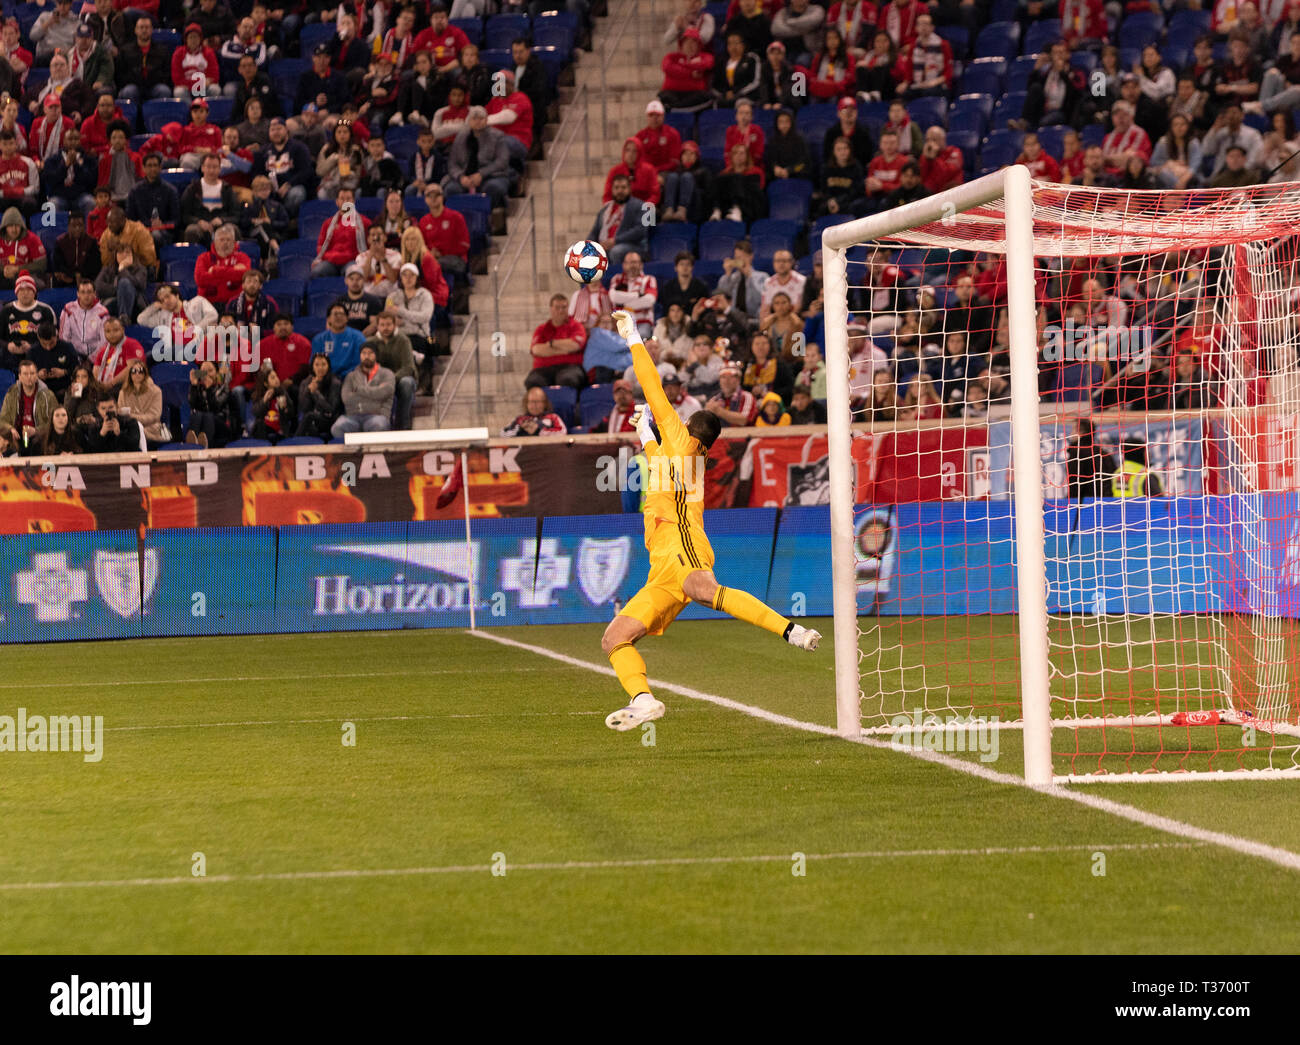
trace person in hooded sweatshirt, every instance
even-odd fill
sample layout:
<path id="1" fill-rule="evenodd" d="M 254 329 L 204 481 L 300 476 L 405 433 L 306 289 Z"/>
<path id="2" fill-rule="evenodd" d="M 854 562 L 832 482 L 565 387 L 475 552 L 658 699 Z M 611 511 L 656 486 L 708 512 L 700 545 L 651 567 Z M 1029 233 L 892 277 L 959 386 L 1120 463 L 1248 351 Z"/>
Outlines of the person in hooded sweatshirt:
<path id="1" fill-rule="evenodd" d="M 657 173 L 650 163 L 641 158 L 641 145 L 637 137 L 629 137 L 624 142 L 621 162 L 613 166 L 607 175 L 602 201 L 608 203 L 613 197 L 612 189 L 614 178 L 621 174 L 630 178 L 630 195 L 644 202 L 658 206 L 660 199 L 660 187 Z"/>

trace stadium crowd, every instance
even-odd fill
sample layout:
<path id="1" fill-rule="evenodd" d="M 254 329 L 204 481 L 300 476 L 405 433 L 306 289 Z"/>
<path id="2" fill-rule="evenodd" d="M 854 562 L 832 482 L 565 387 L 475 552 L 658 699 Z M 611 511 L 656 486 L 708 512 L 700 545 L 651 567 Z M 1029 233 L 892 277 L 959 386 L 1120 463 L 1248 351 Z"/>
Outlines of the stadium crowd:
<path id="1" fill-rule="evenodd" d="M 348 431 L 411 427 L 414 397 L 435 381 L 435 359 L 448 353 L 454 314 L 467 310 L 470 279 L 483 268 L 489 235 L 504 233 L 506 197 L 523 193 L 526 158 L 538 157 L 558 78 L 578 47 L 591 47 L 588 0 L 352 0 L 335 4 L 296 0 L 4 0 L 0 56 L 0 285 L 13 296 L 0 310 L 0 454 L 69 453 L 341 439 Z"/>
<path id="2" fill-rule="evenodd" d="M 639 392 L 626 354 L 606 319 L 611 306 L 633 311 L 683 416 L 708 408 L 736 426 L 823 421 L 826 392 L 820 234 L 830 225 L 914 201 L 1010 163 L 1025 164 L 1039 181 L 1120 190 L 1235 188 L 1300 179 L 1300 146 L 1293 115 L 1300 98 L 1300 0 L 1116 0 L 842 0 L 825 7 L 809 0 L 685 0 L 663 33 L 662 90 L 646 104 L 644 126 L 630 128 L 589 233 L 610 255 L 610 277 L 561 301 L 534 333 L 524 412 L 506 431 L 532 434 L 629 429 L 628 404 Z M 886 422 L 916 418 L 984 417 L 1009 391 L 1005 263 L 973 251 L 859 250 L 850 253 L 854 419 Z M 1187 251 L 1136 259 L 1040 259 L 1039 328 L 1149 326 L 1155 333 L 1149 354 L 1132 365 L 1099 354 L 1076 366 L 1042 351 L 1039 384 L 1043 397 L 1135 410 L 1199 408 L 1216 395 L 1215 329 L 1203 288 L 1214 286 L 1214 253 Z"/>

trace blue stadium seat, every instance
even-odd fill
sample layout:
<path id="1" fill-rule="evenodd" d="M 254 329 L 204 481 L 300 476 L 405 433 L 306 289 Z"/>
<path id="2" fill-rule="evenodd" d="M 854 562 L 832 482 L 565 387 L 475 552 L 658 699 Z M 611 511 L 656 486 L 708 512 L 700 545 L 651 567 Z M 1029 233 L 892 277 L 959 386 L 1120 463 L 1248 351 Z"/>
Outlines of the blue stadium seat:
<path id="1" fill-rule="evenodd" d="M 969 34 L 964 27 L 953 25 L 937 27 L 936 31 L 941 38 L 947 40 L 951 49 L 953 58 L 956 62 L 963 60 L 969 50 Z"/>
<path id="2" fill-rule="evenodd" d="M 281 440 L 277 445 L 282 446 L 318 446 L 324 444 L 321 438 L 313 436 L 293 436 Z"/>
<path id="3" fill-rule="evenodd" d="M 697 226 L 691 223 L 679 222 L 656 225 L 651 240 L 651 261 L 672 263 L 676 254 L 682 251 L 687 251 L 694 254 L 696 250 L 697 234 Z"/>
<path id="4" fill-rule="evenodd" d="M 966 163 L 966 169 L 968 173 L 973 170 L 975 159 L 978 153 L 980 137 L 976 131 L 963 130 L 948 130 L 947 141 L 950 146 L 954 146 L 962 150 Z"/>
<path id="5" fill-rule="evenodd" d="M 294 332 L 298 333 L 309 340 L 325 329 L 325 318 L 317 316 L 301 316 L 294 320 Z"/>
<path id="6" fill-rule="evenodd" d="M 553 385 L 545 387 L 553 411 L 564 421 L 566 428 L 574 426 L 574 416 L 577 399 L 577 390 L 567 386 Z"/>
<path id="7" fill-rule="evenodd" d="M 1142 48 L 1135 46 L 1128 46 L 1127 45 L 1119 47 L 1119 54 L 1120 68 L 1126 70 L 1131 70 L 1135 63 L 1140 60 Z"/>
<path id="8" fill-rule="evenodd" d="M 335 34 L 335 28 L 333 22 L 303 24 L 300 35 L 300 54 L 304 56 L 310 56 L 316 47 L 321 44 L 327 44 Z"/>
<path id="9" fill-rule="evenodd" d="M 771 271 L 767 263 L 777 250 L 788 250 L 793 252 L 799 229 L 799 222 L 768 218 L 755 221 L 750 228 L 749 235 L 756 258 L 765 262 L 759 267 L 766 271 Z"/>
<path id="10" fill-rule="evenodd" d="M 923 97 L 909 101 L 906 107 L 910 117 L 923 131 L 932 126 L 945 126 L 948 105 L 946 98 L 936 97 Z"/>
<path id="11" fill-rule="evenodd" d="M 1101 363 L 1094 362 L 1068 363 L 1059 372 L 1055 392 L 1056 401 L 1075 402 L 1090 400 L 1092 392 L 1104 383 L 1104 369 Z"/>
<path id="12" fill-rule="evenodd" d="M 995 96 L 1001 92 L 1002 71 L 993 63 L 976 62 L 965 67 L 959 81 L 959 94 L 979 94 Z"/>
<path id="13" fill-rule="evenodd" d="M 200 176 L 200 172 L 183 168 L 178 167 L 164 169 L 161 175 L 162 179 L 174 188 L 179 195 L 189 184 Z"/>
<path id="14" fill-rule="evenodd" d="M 723 262 L 718 260 L 697 260 L 694 267 L 694 275 L 700 279 L 707 286 L 711 288 L 716 286 L 723 273 Z"/>
<path id="15" fill-rule="evenodd" d="M 974 54 L 976 58 L 985 57 L 998 57 L 1009 58 L 1019 53 L 1020 27 L 1017 22 L 1008 21 L 1004 22 L 992 22 L 982 28 L 976 39 Z"/>
<path id="16" fill-rule="evenodd" d="M 695 114 L 691 112 L 668 111 L 665 115 L 665 124 L 674 128 L 680 136 L 683 142 L 694 140 L 695 134 Z"/>
<path id="17" fill-rule="evenodd" d="M 787 178 L 785 179 L 773 179 L 767 186 L 766 191 L 769 203 L 769 214 L 771 219 L 802 222 L 807 221 L 813 185 L 808 180 Z"/>
<path id="18" fill-rule="evenodd" d="M 483 27 L 481 19 L 474 17 L 450 19 L 448 23 L 464 32 L 469 41 L 476 46 L 481 46 L 483 35 Z"/>
<path id="19" fill-rule="evenodd" d="M 383 207 L 383 198 L 376 196 L 361 196 L 354 201 L 358 212 L 368 219 L 372 219 L 378 215 Z"/>
<path id="20" fill-rule="evenodd" d="M 170 122 L 177 122 L 183 125 L 188 122 L 188 107 L 184 101 L 167 99 L 155 100 L 144 101 L 141 109 L 145 130 L 152 134 L 159 133 L 163 125 Z"/>
<path id="21" fill-rule="evenodd" d="M 1070 60 L 1071 67 L 1089 73 L 1096 69 L 1099 63 L 1098 57 L 1095 52 L 1083 50 L 1077 50 L 1071 53 Z"/>
<path id="22" fill-rule="evenodd" d="M 1031 23 L 1024 36 L 1023 49 L 1023 55 L 1034 55 L 1046 52 L 1054 41 L 1061 38 L 1062 30 L 1060 19 L 1050 18 L 1036 21 Z"/>
<path id="23" fill-rule="evenodd" d="M 580 391 L 578 402 L 578 409 L 583 425 L 589 427 L 608 416 L 614 405 L 614 400 L 611 383 L 589 385 Z"/>
<path id="24" fill-rule="evenodd" d="M 1027 55 L 1018 58 L 1012 63 L 1003 83 L 1003 92 L 1023 92 L 1027 89 L 1028 81 L 1034 70 L 1037 56 Z"/>
<path id="25" fill-rule="evenodd" d="M 990 118 L 995 104 L 995 97 L 1001 93 L 1000 90 L 994 94 L 962 94 L 951 104 L 948 114 L 949 126 L 952 126 L 957 114 L 972 111 L 977 112 L 985 122 Z"/>
<path id="26" fill-rule="evenodd" d="M 1161 49 L 1162 60 L 1166 66 L 1175 71 L 1181 70 L 1188 65 L 1191 59 L 1191 53 L 1190 46 L 1184 46 L 1177 44 L 1168 44 Z"/>
<path id="27" fill-rule="evenodd" d="M 723 159 L 726 132 L 734 123 L 734 113 L 730 110 L 705 110 L 697 115 L 696 139 L 701 149 L 701 158 L 706 162 L 712 164 Z"/>
<path id="28" fill-rule="evenodd" d="M 262 448 L 274 445 L 267 440 L 251 438 L 242 438 L 231 441 L 227 444 L 226 448 Z"/>
<path id="29" fill-rule="evenodd" d="M 554 23 L 566 27 L 576 34 L 579 27 L 579 19 L 577 14 L 567 10 L 556 10 L 552 11 L 541 11 L 533 20 L 534 31 L 541 26 Z"/>
<path id="30" fill-rule="evenodd" d="M 179 31 L 172 29 L 161 29 L 155 28 L 151 35 L 152 42 L 165 48 L 174 49 L 179 48 L 183 43 L 183 39 Z"/>
<path id="31" fill-rule="evenodd" d="M 1106 127 L 1101 124 L 1093 123 L 1086 125 L 1080 133 L 1081 145 L 1085 148 L 1091 145 L 1101 145 L 1106 135 Z"/>
<path id="32" fill-rule="evenodd" d="M 1158 44 L 1164 31 L 1164 17 L 1159 11 L 1139 11 L 1126 15 L 1121 24 L 1118 36 L 1125 46 L 1142 48 L 1150 44 Z"/>
<path id="33" fill-rule="evenodd" d="M 955 133 L 972 134 L 981 139 L 988 129 L 988 118 L 978 109 L 954 109 L 949 113 L 948 124 L 948 131 L 949 139 Z"/>
<path id="34" fill-rule="evenodd" d="M 280 245 L 279 254 L 281 258 L 292 256 L 314 256 L 317 249 L 316 241 L 298 238 L 286 241 Z"/>
<path id="35" fill-rule="evenodd" d="M 294 316 L 301 315 L 307 284 L 304 280 L 280 277 L 266 281 L 264 288 L 265 293 L 275 301 L 280 310 Z"/>
<path id="36" fill-rule="evenodd" d="M 133 129 L 138 125 L 139 107 L 138 103 L 127 99 L 117 99 L 116 104 L 122 112 L 123 116 L 129 127 Z"/>
<path id="37" fill-rule="evenodd" d="M 461 213 L 465 218 L 471 238 L 471 254 L 477 254 L 486 249 L 489 232 L 491 205 L 490 198 L 483 194 L 470 194 L 462 193 L 446 197 L 446 206 Z"/>
<path id="38" fill-rule="evenodd" d="M 52 288 L 39 292 L 38 299 L 51 307 L 55 313 L 56 317 L 60 314 L 64 306 L 76 298 L 76 292 L 74 288 Z"/>
<path id="39" fill-rule="evenodd" d="M 529 38 L 531 30 L 530 18 L 523 14 L 501 14 L 490 17 L 487 21 L 484 32 L 484 46 L 488 49 L 509 49 L 514 38 L 521 36 Z"/>
<path id="40" fill-rule="evenodd" d="M 1026 97 L 1026 91 L 1006 92 L 1000 97 L 995 105 L 991 125 L 996 128 L 1005 126 L 1007 121 L 1013 119 L 1018 119 L 1022 116 Z"/>
<path id="41" fill-rule="evenodd" d="M 671 261 L 647 261 L 642 265 L 645 273 L 655 278 L 658 285 L 662 287 L 669 281 L 675 278 L 675 264 Z M 657 305 L 656 310 L 657 315 L 662 315 L 662 310 Z"/>
<path id="42" fill-rule="evenodd" d="M 1016 21 L 1019 13 L 1019 0 L 994 0 L 989 13 L 989 19 L 994 22 L 1005 21 Z"/>
<path id="43" fill-rule="evenodd" d="M 1037 132 L 1040 142 L 1045 151 L 1059 161 L 1063 155 L 1064 139 L 1066 130 L 1065 126 L 1056 125 L 1039 128 Z"/>
<path id="44" fill-rule="evenodd" d="M 157 362 L 150 369 L 150 376 L 154 381 L 161 388 L 169 384 L 183 384 L 188 385 L 190 367 L 187 363 Z"/>
<path id="45" fill-rule="evenodd" d="M 314 255 L 292 255 L 286 256 L 281 253 L 278 263 L 279 278 L 301 280 L 310 280 L 310 271 L 314 261 Z"/>
<path id="46" fill-rule="evenodd" d="M 215 97 L 209 99 L 209 111 L 208 116 L 209 122 L 223 127 L 232 121 L 234 98 Z"/>
<path id="47" fill-rule="evenodd" d="M 533 30 L 533 40 L 536 45 L 554 48 L 566 61 L 571 57 L 574 45 L 574 31 L 569 27 L 557 24 L 550 24 L 546 21 L 539 19 Z"/>
<path id="48" fill-rule="evenodd" d="M 838 117 L 836 103 L 812 103 L 799 110 L 796 117 L 798 129 L 808 142 L 810 151 L 815 156 L 819 156 L 823 139 L 827 131 L 838 123 Z"/>
<path id="49" fill-rule="evenodd" d="M 1270 129 L 1270 117 L 1261 113 L 1250 113 L 1244 115 L 1243 120 L 1245 124 L 1254 128 L 1262 134 L 1266 134 Z"/>
<path id="50" fill-rule="evenodd" d="M 255 264 L 261 262 L 261 251 L 260 244 L 254 240 L 240 240 L 237 244 L 237 250 L 241 251 L 247 255 Z"/>
<path id="51" fill-rule="evenodd" d="M 192 267 L 199 257 L 207 248 L 198 243 L 168 243 L 159 253 L 159 261 L 188 261 Z"/>
<path id="52" fill-rule="evenodd" d="M 499 49 L 485 49 L 480 52 L 480 60 L 483 65 L 492 70 L 509 68 L 513 69 L 513 58 L 509 48 Z"/>
<path id="53" fill-rule="evenodd" d="M 721 260 L 732 256 L 735 242 L 744 237 L 746 229 L 743 222 L 722 220 L 705 222 L 700 228 L 698 256 L 702 259 L 711 260 Z"/>
<path id="54" fill-rule="evenodd" d="M 1023 147 L 1023 132 L 1007 129 L 995 129 L 986 137 L 983 144 L 985 149 L 991 148 L 1012 148 L 1017 156 Z"/>

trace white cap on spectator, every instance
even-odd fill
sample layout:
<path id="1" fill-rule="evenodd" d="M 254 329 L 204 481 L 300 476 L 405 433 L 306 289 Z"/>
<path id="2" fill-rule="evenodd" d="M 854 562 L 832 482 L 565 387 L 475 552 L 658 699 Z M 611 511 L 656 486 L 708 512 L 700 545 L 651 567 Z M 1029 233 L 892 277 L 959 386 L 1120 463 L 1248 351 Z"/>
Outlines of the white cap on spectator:
<path id="1" fill-rule="evenodd" d="M 647 115 L 656 113 L 662 115 L 665 113 L 665 109 L 661 101 L 654 99 L 647 104 L 645 111 Z"/>

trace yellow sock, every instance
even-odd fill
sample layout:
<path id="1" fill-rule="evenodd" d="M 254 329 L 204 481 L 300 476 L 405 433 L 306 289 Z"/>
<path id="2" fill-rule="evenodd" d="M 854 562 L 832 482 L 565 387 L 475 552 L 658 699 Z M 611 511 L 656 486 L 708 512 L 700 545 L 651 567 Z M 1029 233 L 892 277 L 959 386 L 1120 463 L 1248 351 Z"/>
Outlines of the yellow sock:
<path id="1" fill-rule="evenodd" d="M 608 658 L 620 681 L 630 698 L 642 693 L 650 692 L 646 675 L 646 666 L 644 660 L 631 643 L 621 643 L 608 653 Z"/>
<path id="2" fill-rule="evenodd" d="M 749 593 L 739 590 L 719 586 L 713 601 L 713 608 L 778 635 L 783 636 L 792 623 Z"/>

